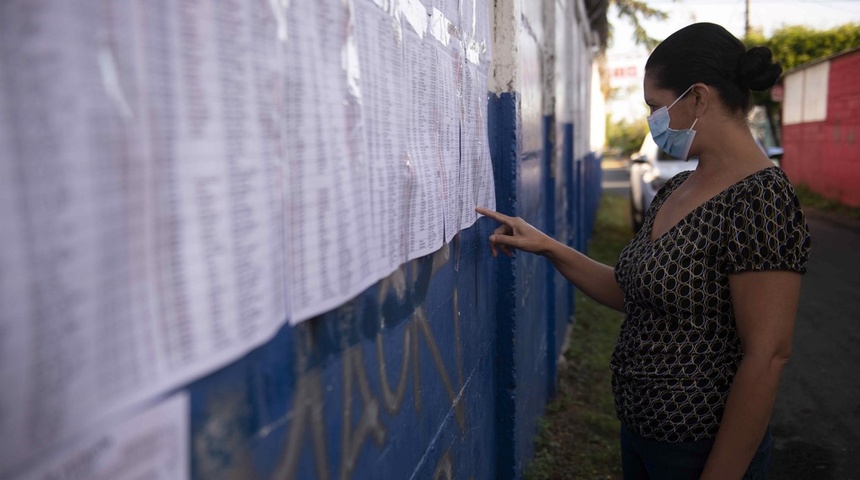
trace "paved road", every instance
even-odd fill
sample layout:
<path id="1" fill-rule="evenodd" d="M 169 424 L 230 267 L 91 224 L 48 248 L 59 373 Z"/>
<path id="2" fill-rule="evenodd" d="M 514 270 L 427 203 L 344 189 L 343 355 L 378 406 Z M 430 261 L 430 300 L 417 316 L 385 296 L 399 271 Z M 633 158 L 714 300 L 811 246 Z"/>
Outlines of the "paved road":
<path id="1" fill-rule="evenodd" d="M 793 356 L 784 373 L 771 424 L 774 435 L 774 480 L 860 480 L 860 223 L 836 221 L 831 218 L 809 210 L 808 221 L 813 238 L 813 247 L 807 273 L 804 277 L 794 339 Z M 626 169 L 616 164 L 605 164 L 603 175 L 604 191 L 629 196 L 629 177 Z"/>
<path id="2" fill-rule="evenodd" d="M 772 421 L 775 441 L 774 479 L 817 479 L 860 479 L 860 364 L 860 227 L 836 224 L 810 211 L 808 221 L 813 238 L 813 245 L 807 273 L 803 280 L 792 358 L 784 373 Z"/>
<path id="3" fill-rule="evenodd" d="M 603 174 L 602 183 L 603 191 L 614 194 L 622 195 L 629 199 L 630 193 L 629 172 L 620 162 L 612 161 L 603 161 Z"/>

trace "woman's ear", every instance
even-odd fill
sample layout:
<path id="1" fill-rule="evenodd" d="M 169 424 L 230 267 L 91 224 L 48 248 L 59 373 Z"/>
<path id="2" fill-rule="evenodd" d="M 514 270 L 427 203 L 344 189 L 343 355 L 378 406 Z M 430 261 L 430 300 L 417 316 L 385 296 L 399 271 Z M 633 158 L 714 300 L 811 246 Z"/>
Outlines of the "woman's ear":
<path id="1" fill-rule="evenodd" d="M 694 107 L 695 105 L 695 113 L 697 118 L 702 117 L 706 112 L 711 99 L 711 95 L 710 88 L 706 85 L 702 83 L 698 83 L 693 86 L 692 93 L 695 100 Z"/>

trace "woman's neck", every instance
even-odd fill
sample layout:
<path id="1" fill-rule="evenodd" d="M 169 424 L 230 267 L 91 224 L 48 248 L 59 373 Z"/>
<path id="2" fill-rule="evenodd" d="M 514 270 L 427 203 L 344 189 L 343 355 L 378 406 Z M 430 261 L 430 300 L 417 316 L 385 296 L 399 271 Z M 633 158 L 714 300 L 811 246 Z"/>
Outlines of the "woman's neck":
<path id="1" fill-rule="evenodd" d="M 755 141 L 752 136 L 747 125 L 733 122 L 710 135 L 710 142 L 705 143 L 705 147 L 699 156 L 699 161 L 696 171 L 698 176 L 719 177 L 737 177 L 742 178 L 757 171 L 772 165 L 766 155 Z"/>

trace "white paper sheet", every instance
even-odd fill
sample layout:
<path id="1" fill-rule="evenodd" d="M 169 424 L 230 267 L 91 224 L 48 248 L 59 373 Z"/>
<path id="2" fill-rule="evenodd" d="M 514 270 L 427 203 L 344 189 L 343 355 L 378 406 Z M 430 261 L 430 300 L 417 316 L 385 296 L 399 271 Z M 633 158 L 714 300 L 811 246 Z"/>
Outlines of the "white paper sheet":
<path id="1" fill-rule="evenodd" d="M 439 47 L 437 51 L 437 93 L 438 105 L 437 146 L 441 170 L 442 192 L 445 211 L 445 242 L 449 243 L 460 230 L 462 207 L 460 180 L 460 130 L 461 106 L 463 90 L 462 85 L 462 75 L 463 61 L 456 50 Z"/>
<path id="2" fill-rule="evenodd" d="M 22 170 L 16 162 L 11 161 L 14 156 L 13 137 L 9 128 L 0 128 L 0 219 L 0 237 L 5 248 L 0 249 L 0 384 L 5 386 L 0 394 L 0 439 L 11 433 L 23 431 L 27 419 L 16 414 L 27 400 L 27 388 L 19 382 L 26 377 L 28 364 L 24 361 L 32 343 L 32 330 L 26 327 L 32 317 L 32 302 L 19 301 L 27 296 L 27 285 L 32 282 L 27 257 L 25 228 L 27 215 L 19 199 L 19 186 L 22 181 Z M 0 125 L 5 125 L 11 113 L 7 95 L 0 92 Z M 7 64 L 0 60 L 0 85 L 8 85 Z M 0 464 L 11 460 L 19 452 L 13 451 L 6 455 L 0 454 Z M 5 447 L 6 442 L 0 442 Z"/>
<path id="3" fill-rule="evenodd" d="M 24 464 L 98 420 L 222 366 L 270 337 L 286 318 L 281 254 L 283 225 L 282 187 L 272 156 L 264 153 L 278 142 L 262 141 L 262 120 L 255 107 L 270 103 L 269 92 L 255 89 L 266 62 L 279 60 L 235 54 L 237 49 L 254 51 L 253 41 L 274 45 L 275 25 L 255 25 L 265 33 L 252 30 L 244 2 L 220 3 L 218 11 L 198 5 L 142 2 L 77 5 L 20 2 L 6 7 L 0 56 L 4 78 L 2 129 L 4 209 L 10 209 L 0 230 L 5 248 L 1 258 L 4 303 L 0 315 L 0 379 L 9 387 L 0 394 L 0 463 L 3 471 Z"/>
<path id="4" fill-rule="evenodd" d="M 405 77 L 407 86 L 406 94 L 411 100 L 407 105 L 408 116 L 407 125 L 408 154 L 415 173 L 410 199 L 409 230 L 409 258 L 415 258 L 437 251 L 444 243 L 444 208 L 441 178 L 442 164 L 438 146 L 437 133 L 439 124 L 439 92 L 437 82 L 437 53 L 434 39 L 428 36 L 423 39 L 406 28 L 404 36 Z"/>
<path id="5" fill-rule="evenodd" d="M 454 1 L 411 3 L 410 19 L 368 0 L 295 2 L 141 0 L 134 2 L 7 2 L 0 20 L 0 203 L 0 385 L 15 386 L 0 390 L 0 476 L 31 464 L 104 419 L 122 413 L 227 364 L 272 337 L 288 318 L 293 324 L 340 306 L 408 260 L 433 252 L 474 220 L 473 205 L 493 206 L 492 176 L 486 145 L 486 73 L 490 58 L 466 54 L 488 21 Z M 430 17 L 424 37 L 419 36 L 422 4 L 443 28 L 433 33 Z"/>
<path id="6" fill-rule="evenodd" d="M 486 114 L 487 103 L 484 91 L 486 83 L 486 69 L 480 65 L 470 64 L 465 65 L 463 69 L 463 84 L 464 92 L 462 105 L 461 130 L 461 188 L 460 197 L 461 201 L 460 228 L 464 229 L 469 227 L 476 221 L 477 217 L 474 207 L 479 206 L 495 210 L 495 195 L 493 175 L 489 154 Z"/>
<path id="7" fill-rule="evenodd" d="M 480 95 L 475 90 L 479 86 L 475 78 L 477 71 L 472 64 L 467 63 L 462 66 L 460 82 L 462 93 L 460 105 L 460 138 L 461 160 L 459 166 L 460 190 L 457 196 L 460 200 L 457 230 L 466 228 L 474 223 L 477 214 L 474 209 L 477 204 L 476 173 L 476 166 L 480 165 L 484 160 L 483 156 L 486 145 L 484 130 L 480 125 L 481 113 Z"/>
<path id="8" fill-rule="evenodd" d="M 15 478 L 21 480 L 137 480 L 141 479 L 156 480 L 184 480 L 190 478 L 189 451 L 189 404 L 187 394 L 181 393 L 173 396 L 151 408 L 111 424 L 103 429 L 83 434 L 31 470 Z"/>
<path id="9" fill-rule="evenodd" d="M 363 69 L 358 85 L 349 86 L 353 57 L 346 38 L 355 24 L 351 24 L 349 6 L 342 3 L 303 2 L 291 6 L 288 28 L 291 33 L 287 48 L 287 103 L 290 107 L 286 128 L 287 138 L 287 260 L 289 264 L 290 320 L 295 323 L 334 308 L 368 287 L 390 263 L 382 258 L 382 225 L 374 223 L 371 203 L 377 178 L 365 151 L 363 106 L 373 95 L 365 84 Z M 343 37 L 331 32 L 347 33 Z"/>
<path id="10" fill-rule="evenodd" d="M 466 0 L 430 0 L 428 4 L 432 2 L 432 7 L 451 24 L 456 28 L 460 28 L 461 11 L 462 7 Z"/>
<path id="11" fill-rule="evenodd" d="M 415 182 L 416 172 L 413 163 L 407 155 L 407 109 L 402 30 L 399 17 L 393 17 L 370 2 L 356 2 L 356 30 L 358 36 L 359 62 L 361 69 L 362 100 L 361 111 L 364 130 L 367 158 L 371 176 L 371 210 L 373 230 L 382 233 L 374 239 L 380 243 L 383 255 L 379 277 L 385 277 L 408 259 L 408 229 L 409 202 Z"/>

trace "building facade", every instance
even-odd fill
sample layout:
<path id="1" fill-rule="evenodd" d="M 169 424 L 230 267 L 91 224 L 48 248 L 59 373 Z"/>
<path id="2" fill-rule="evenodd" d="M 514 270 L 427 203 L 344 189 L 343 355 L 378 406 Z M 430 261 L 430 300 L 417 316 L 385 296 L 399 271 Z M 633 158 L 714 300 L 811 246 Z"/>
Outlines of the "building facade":
<path id="1" fill-rule="evenodd" d="M 860 131 L 860 50 L 853 50 L 796 68 L 785 75 L 782 120 L 782 137 L 784 152 L 782 166 L 793 183 L 805 185 L 818 194 L 849 206 L 860 207 L 860 149 L 857 144 Z"/>

